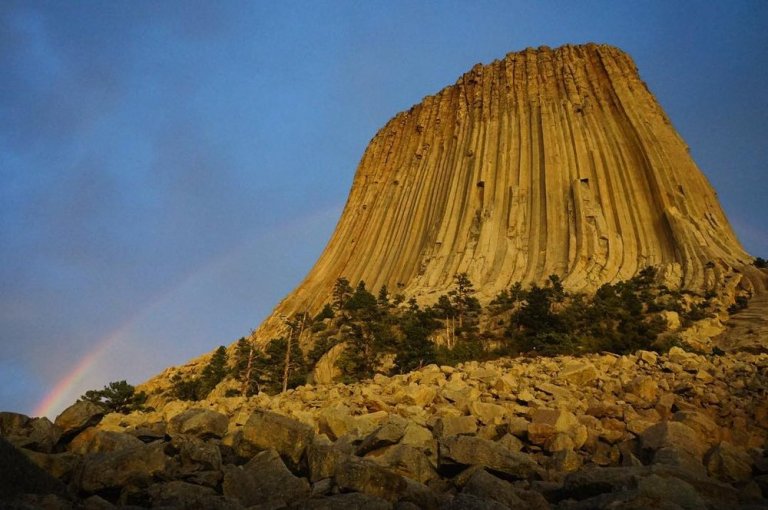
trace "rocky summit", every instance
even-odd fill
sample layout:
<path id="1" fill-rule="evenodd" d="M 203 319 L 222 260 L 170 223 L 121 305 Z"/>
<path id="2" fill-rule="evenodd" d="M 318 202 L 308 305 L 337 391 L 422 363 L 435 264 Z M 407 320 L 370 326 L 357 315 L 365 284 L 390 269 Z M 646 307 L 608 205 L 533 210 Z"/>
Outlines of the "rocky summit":
<path id="1" fill-rule="evenodd" d="M 104 414 L 104 410 L 85 402 L 77 402 L 54 421 L 0 412 L 2 482 L 0 499 L 7 508 L 104 509 L 114 508 L 313 509 L 467 509 L 550 509 L 653 508 L 680 509 L 760 508 L 768 505 L 768 355 L 744 353 L 704 356 L 673 347 L 667 355 L 643 350 L 631 355 L 593 355 L 581 357 L 505 358 L 483 363 L 472 362 L 454 367 L 431 365 L 404 375 L 382 376 L 352 385 L 302 386 L 274 396 L 223 397 L 223 386 L 205 400 L 195 402 L 171 401 L 160 410 Z"/>

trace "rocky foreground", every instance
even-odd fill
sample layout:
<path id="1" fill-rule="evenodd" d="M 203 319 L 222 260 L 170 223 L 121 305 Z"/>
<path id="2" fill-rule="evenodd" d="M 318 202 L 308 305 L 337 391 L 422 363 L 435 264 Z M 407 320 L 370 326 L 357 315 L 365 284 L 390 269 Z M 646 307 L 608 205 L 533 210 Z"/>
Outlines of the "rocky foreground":
<path id="1" fill-rule="evenodd" d="M 629 356 L 595 355 L 579 358 L 516 358 L 452 367 L 428 366 L 416 372 L 349 385 L 304 386 L 277 396 L 221 397 L 227 389 L 220 386 L 206 402 L 170 402 L 158 411 L 105 415 L 100 407 L 82 401 L 69 408 L 54 421 L 0 412 L 0 505 L 4 508 L 102 508 L 323 509 L 450 508 L 454 509 L 749 508 L 768 508 L 768 356 L 743 353 L 705 357 L 673 348 L 666 356 L 644 351 Z"/>

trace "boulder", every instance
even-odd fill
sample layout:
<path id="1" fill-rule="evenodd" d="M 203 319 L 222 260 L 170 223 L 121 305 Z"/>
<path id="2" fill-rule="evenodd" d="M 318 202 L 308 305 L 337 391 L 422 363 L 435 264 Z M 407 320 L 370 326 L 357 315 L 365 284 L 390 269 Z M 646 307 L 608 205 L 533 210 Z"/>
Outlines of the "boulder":
<path id="1" fill-rule="evenodd" d="M 242 435 L 241 448 L 244 443 L 257 450 L 275 449 L 292 469 L 296 470 L 300 465 L 305 452 L 311 442 L 314 435 L 313 429 L 307 425 L 287 417 L 267 411 L 254 411 L 242 429 Z"/>
<path id="2" fill-rule="evenodd" d="M 468 494 L 483 498 L 487 498 L 502 504 L 507 508 L 527 508 L 525 502 L 519 497 L 511 484 L 494 476 L 483 469 L 474 472 L 462 489 L 462 493 Z"/>
<path id="3" fill-rule="evenodd" d="M 587 384 L 598 378 L 599 374 L 595 366 L 591 362 L 577 361 L 571 361 L 566 364 L 560 372 L 558 376 L 559 380 L 571 383 L 578 386 Z"/>
<path id="4" fill-rule="evenodd" d="M 681 423 L 677 422 L 666 421 L 654 425 L 644 430 L 640 436 L 641 444 L 643 448 L 653 450 L 658 450 L 665 447 L 673 447 L 678 448 L 690 454 L 695 458 L 701 460 L 707 447 L 705 442 L 696 431 Z"/>
<path id="5" fill-rule="evenodd" d="M 477 420 L 472 416 L 445 416 L 438 419 L 433 430 L 435 437 L 440 438 L 463 434 L 475 434 L 477 431 Z"/>
<path id="6" fill-rule="evenodd" d="M 204 487 L 181 481 L 176 480 L 152 485 L 147 491 L 149 497 L 153 507 L 190 508 L 216 508 L 216 500 L 221 499 L 214 490 L 208 487 Z"/>
<path id="7" fill-rule="evenodd" d="M 0 436 L 2 436 L 12 444 L 19 448 L 23 448 L 45 453 L 52 452 L 61 435 L 61 430 L 57 427 L 46 417 L 38 418 L 30 418 L 22 414 L 9 412 L 0 412 Z"/>
<path id="8" fill-rule="evenodd" d="M 367 494 L 356 492 L 338 494 L 318 499 L 312 499 L 302 502 L 301 507 L 302 510 L 392 510 L 393 506 L 390 502 L 384 499 Z"/>
<path id="9" fill-rule="evenodd" d="M 587 428 L 581 424 L 574 414 L 561 409 L 546 409 L 542 408 L 535 411 L 532 417 L 532 421 L 528 425 L 528 438 L 531 443 L 538 445 L 544 445 L 552 440 L 559 433 L 567 434 L 573 440 L 573 448 L 581 448 L 587 440 L 588 435 Z"/>
<path id="10" fill-rule="evenodd" d="M 177 469 L 180 475 L 186 477 L 202 471 L 212 471 L 217 472 L 221 470 L 222 464 L 222 459 L 220 450 L 216 445 L 206 442 L 194 436 L 177 435 L 172 437 L 170 444 L 166 449 L 167 453 L 170 449 L 174 454 L 174 456 L 178 463 Z"/>
<path id="11" fill-rule="evenodd" d="M 674 477 L 663 477 L 653 474 L 639 479 L 637 490 L 640 496 L 644 496 L 657 501 L 662 501 L 672 503 L 685 510 L 697 510 L 705 508 L 708 506 L 705 501 L 692 485 L 684 481 Z"/>
<path id="12" fill-rule="evenodd" d="M 205 409 L 193 408 L 176 415 L 168 421 L 167 431 L 168 435 L 181 434 L 193 435 L 203 438 L 212 438 L 210 437 L 222 438 L 227 432 L 229 421 L 226 415 L 213 411 Z"/>
<path id="13" fill-rule="evenodd" d="M 432 403 L 437 395 L 437 391 L 435 388 L 421 384 L 412 383 L 406 387 L 404 397 L 402 403 L 424 407 Z"/>
<path id="14" fill-rule="evenodd" d="M 640 478 L 647 473 L 647 469 L 643 467 L 592 467 L 578 470 L 565 476 L 560 494 L 560 498 L 567 499 L 583 500 L 607 493 L 620 492 L 636 488 Z"/>
<path id="15" fill-rule="evenodd" d="M 72 440 L 67 446 L 67 450 L 78 455 L 84 455 L 88 453 L 96 453 L 109 452 L 139 447 L 144 443 L 132 435 L 116 432 L 100 430 L 94 427 L 91 427 L 86 429 L 72 439 Z"/>
<path id="16" fill-rule="evenodd" d="M 330 438 L 335 440 L 354 431 L 354 420 L 351 415 L 350 409 L 345 405 L 335 405 L 322 408 L 317 415 L 319 431 L 325 434 Z"/>
<path id="17" fill-rule="evenodd" d="M 55 420 L 55 425 L 60 429 L 62 438 L 65 442 L 86 428 L 96 425 L 106 413 L 104 408 L 91 402 L 83 401 L 78 401 L 63 411 Z"/>
<path id="18" fill-rule="evenodd" d="M 689 427 L 696 432 L 703 442 L 709 445 L 713 445 L 719 442 L 721 434 L 721 429 L 711 417 L 699 411 L 685 410 L 676 412 L 673 416 L 673 421 L 681 423 Z"/>
<path id="19" fill-rule="evenodd" d="M 428 457 L 422 452 L 415 448 L 400 444 L 396 444 L 370 453 L 366 458 L 386 467 L 396 473 L 421 483 L 426 483 L 438 477 L 437 473 Z"/>
<path id="20" fill-rule="evenodd" d="M 67 452 L 51 454 L 38 452 L 24 449 L 23 453 L 36 465 L 58 480 L 68 482 L 80 464 L 81 460 L 80 456 Z"/>
<path id="21" fill-rule="evenodd" d="M 392 502 L 399 500 L 407 492 L 408 484 L 405 478 L 376 463 L 352 457 L 337 467 L 335 480 L 338 487 L 343 491 L 357 491 Z"/>
<path id="22" fill-rule="evenodd" d="M 307 479 L 295 477 L 288 469 L 277 451 L 272 448 L 261 452 L 255 456 L 245 465 L 241 467 L 230 465 L 225 466 L 222 486 L 224 495 L 237 500 L 244 506 L 264 505 L 276 507 L 282 507 L 300 502 L 308 498 L 310 493 L 310 487 Z"/>
<path id="23" fill-rule="evenodd" d="M 0 507 L 5 507 L 4 503 L 10 502 L 16 497 L 24 493 L 41 494 L 52 494 L 64 496 L 68 493 L 64 484 L 39 467 L 19 450 L 1 436 L 0 439 Z"/>
<path id="24" fill-rule="evenodd" d="M 710 476 L 714 477 L 727 482 L 732 483 L 744 482 L 752 478 L 753 474 L 753 461 L 751 456 L 742 448 L 731 444 L 727 442 L 721 442 L 707 454 L 705 461 L 705 465 Z"/>
<path id="25" fill-rule="evenodd" d="M 462 436 L 458 435 L 439 439 L 439 466 L 441 470 L 453 471 L 456 467 L 475 466 L 483 466 L 493 471 L 501 473 L 508 477 L 520 479 L 526 479 L 540 476 L 541 471 L 538 465 L 526 454 L 511 451 L 500 444 L 492 441 L 470 436 Z"/>
<path id="26" fill-rule="evenodd" d="M 347 461 L 353 454 L 354 450 L 352 444 L 339 441 L 332 443 L 324 435 L 314 437 L 307 449 L 307 461 L 311 482 L 317 482 L 323 479 L 334 477 L 339 466 Z"/>
<path id="27" fill-rule="evenodd" d="M 469 404 L 469 412 L 482 423 L 488 425 L 497 425 L 502 423 L 507 413 L 507 409 L 501 405 L 490 403 L 486 403 L 478 401 L 474 401 Z"/>
<path id="28" fill-rule="evenodd" d="M 104 453 L 90 454 L 84 457 L 82 467 L 75 477 L 75 484 L 81 490 L 88 493 L 96 493 L 104 490 L 119 489 L 127 486 L 144 487 L 150 485 L 154 478 L 165 473 L 169 464 L 169 459 L 164 452 L 164 445 L 159 443 L 148 445 L 143 445 L 133 448 Z"/>
<path id="29" fill-rule="evenodd" d="M 655 379 L 649 376 L 637 376 L 624 386 L 624 391 L 630 395 L 634 395 L 639 402 L 640 403 L 651 405 L 655 402 L 658 396 L 659 389 Z"/>
<path id="30" fill-rule="evenodd" d="M 455 497 L 447 508 L 447 510 L 509 510 L 509 507 L 499 502 L 489 498 L 462 492 Z"/>
<path id="31" fill-rule="evenodd" d="M 361 456 L 373 450 L 398 443 L 403 438 L 408 421 L 396 415 L 392 415 L 382 425 L 364 439 L 358 447 L 356 451 L 357 456 Z"/>

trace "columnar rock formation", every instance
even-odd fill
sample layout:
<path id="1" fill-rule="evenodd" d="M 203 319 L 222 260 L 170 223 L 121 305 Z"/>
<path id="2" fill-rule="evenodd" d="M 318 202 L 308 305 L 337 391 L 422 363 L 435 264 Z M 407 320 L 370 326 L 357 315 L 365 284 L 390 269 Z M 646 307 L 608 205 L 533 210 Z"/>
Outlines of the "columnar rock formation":
<path id="1" fill-rule="evenodd" d="M 591 290 L 601 284 L 629 278 L 646 265 L 660 266 L 667 282 L 689 288 L 710 289 L 722 282 L 730 269 L 750 260 L 732 231 L 711 186 L 688 154 L 688 148 L 640 77 L 631 57 L 611 46 L 589 44 L 552 49 L 545 47 L 514 53 L 484 66 L 479 64 L 450 86 L 390 120 L 372 139 L 358 167 L 346 207 L 326 250 L 300 286 L 281 302 L 259 331 L 265 334 L 277 326 L 279 316 L 304 311 L 316 312 L 327 300 L 337 277 L 365 281 L 374 292 L 381 286 L 428 303 L 451 286 L 455 273 L 467 272 L 485 301 L 514 282 L 540 282 L 551 274 L 560 274 L 568 288 Z"/>

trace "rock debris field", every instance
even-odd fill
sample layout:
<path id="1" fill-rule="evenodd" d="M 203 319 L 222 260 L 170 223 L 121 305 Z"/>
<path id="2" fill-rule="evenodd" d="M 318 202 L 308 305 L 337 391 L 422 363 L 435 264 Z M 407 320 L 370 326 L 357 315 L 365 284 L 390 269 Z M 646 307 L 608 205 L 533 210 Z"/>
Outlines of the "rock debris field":
<path id="1" fill-rule="evenodd" d="M 351 385 L 303 386 L 276 396 L 224 397 L 220 387 L 205 402 L 172 401 L 158 411 L 105 415 L 100 407 L 82 401 L 65 410 L 54 422 L 13 413 L 0 413 L 3 476 L 0 485 L 2 508 L 104 509 L 111 508 L 313 509 L 518 508 L 546 509 L 631 508 L 759 508 L 768 506 L 768 457 L 765 449 L 768 436 L 768 355 L 743 353 L 706 357 L 674 348 L 665 356 L 643 350 L 629 356 L 604 355 L 548 358 L 512 358 L 447 367 L 431 365 L 414 372 Z"/>

